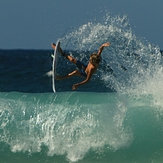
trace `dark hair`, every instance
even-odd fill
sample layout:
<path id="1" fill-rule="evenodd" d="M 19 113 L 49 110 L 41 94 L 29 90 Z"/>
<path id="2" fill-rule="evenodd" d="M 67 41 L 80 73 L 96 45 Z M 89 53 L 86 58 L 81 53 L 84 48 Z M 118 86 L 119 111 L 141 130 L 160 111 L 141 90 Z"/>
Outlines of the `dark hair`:
<path id="1" fill-rule="evenodd" d="M 96 53 L 92 53 L 90 57 L 91 57 L 93 61 L 95 61 L 98 65 L 100 63 L 101 59 L 101 57 Z"/>

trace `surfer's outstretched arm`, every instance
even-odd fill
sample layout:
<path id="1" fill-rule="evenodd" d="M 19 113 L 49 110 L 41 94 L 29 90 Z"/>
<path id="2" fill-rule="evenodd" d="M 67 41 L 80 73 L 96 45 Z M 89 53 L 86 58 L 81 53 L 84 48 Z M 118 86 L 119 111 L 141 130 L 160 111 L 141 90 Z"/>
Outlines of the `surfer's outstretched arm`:
<path id="1" fill-rule="evenodd" d="M 111 45 L 110 42 L 105 42 L 107 43 L 102 44 L 99 49 L 97 54 L 100 56 L 105 46 L 106 47 Z"/>
<path id="2" fill-rule="evenodd" d="M 79 83 L 73 85 L 72 90 L 76 90 L 77 88 L 78 87 L 84 84 L 85 84 L 90 81 L 91 78 L 94 73 L 95 69 L 94 68 L 90 70 L 87 75 L 86 79 Z"/>

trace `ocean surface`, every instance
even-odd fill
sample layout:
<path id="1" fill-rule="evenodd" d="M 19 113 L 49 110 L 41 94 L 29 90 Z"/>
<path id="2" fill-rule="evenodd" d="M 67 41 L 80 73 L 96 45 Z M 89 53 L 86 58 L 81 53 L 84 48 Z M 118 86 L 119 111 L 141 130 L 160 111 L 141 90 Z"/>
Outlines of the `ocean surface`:
<path id="1" fill-rule="evenodd" d="M 8 50 L 4 49 L 0 49 L 0 163 L 96 163 L 163 163 L 163 60 L 162 55 L 158 46 L 154 45 L 143 38 L 138 38 L 133 31 L 126 16 L 121 17 L 117 16 L 113 17 L 106 15 L 101 21 L 89 22 L 75 29 L 69 28 L 60 39 L 61 45 L 65 52 L 86 63 L 88 62 L 89 56 L 92 52 L 97 51 L 101 44 L 108 41 L 111 42 L 111 46 L 104 49 L 102 56 L 102 61 L 97 72 L 93 77 L 90 82 L 80 87 L 75 91 L 71 90 L 73 84 L 77 83 L 85 79 L 83 78 L 75 77 L 71 79 L 67 79 L 60 81 L 56 81 L 56 94 L 52 90 L 52 79 L 51 75 L 52 65 L 52 60 L 51 55 L 53 52 L 49 44 L 49 49 L 37 49 L 33 50 L 19 49 Z M 76 67 L 61 56 L 58 56 L 57 70 L 57 74 L 64 75 L 74 70 Z"/>

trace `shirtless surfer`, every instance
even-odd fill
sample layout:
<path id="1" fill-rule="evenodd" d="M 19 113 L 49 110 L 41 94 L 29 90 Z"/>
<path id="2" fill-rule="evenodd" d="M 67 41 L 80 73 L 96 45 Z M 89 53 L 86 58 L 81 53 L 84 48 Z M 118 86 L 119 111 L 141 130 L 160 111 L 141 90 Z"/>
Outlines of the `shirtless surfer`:
<path id="1" fill-rule="evenodd" d="M 77 88 L 78 87 L 89 82 L 89 81 L 94 73 L 95 73 L 98 67 L 101 60 L 101 54 L 105 46 L 106 47 L 110 46 L 110 42 L 105 42 L 107 43 L 102 44 L 99 49 L 97 53 L 94 53 L 90 55 L 89 63 L 86 65 L 78 60 L 77 60 L 71 56 L 64 53 L 61 48 L 59 43 L 59 51 L 62 56 L 63 56 L 78 67 L 78 70 L 74 70 L 74 71 L 64 76 L 58 76 L 57 75 L 56 80 L 60 80 L 68 78 L 75 76 L 78 76 L 85 77 L 85 78 L 82 82 L 75 84 L 72 86 L 72 90 L 76 90 Z M 54 43 L 51 45 L 53 49 L 55 49 L 56 45 Z"/>

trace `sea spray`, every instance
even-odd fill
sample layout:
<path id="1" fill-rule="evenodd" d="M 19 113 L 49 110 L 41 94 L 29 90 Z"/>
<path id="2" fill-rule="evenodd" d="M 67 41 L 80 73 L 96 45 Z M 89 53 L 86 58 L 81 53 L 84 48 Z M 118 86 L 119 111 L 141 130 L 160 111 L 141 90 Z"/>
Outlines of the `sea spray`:
<path id="1" fill-rule="evenodd" d="M 61 46 L 65 49 L 72 49 L 78 51 L 78 55 L 72 54 L 79 59 L 81 59 L 85 57 L 88 58 L 87 53 L 85 54 L 84 52 L 90 51 L 90 53 L 98 49 L 102 43 L 107 42 L 111 42 L 111 46 L 104 49 L 102 54 L 103 62 L 101 63 L 102 71 L 99 70 L 100 73 L 98 74 L 105 82 L 105 84 L 111 85 L 117 92 L 128 93 L 127 89 L 134 89 L 140 83 L 148 81 L 147 76 L 152 77 L 158 71 L 162 71 L 161 67 L 162 59 L 159 47 L 156 46 L 150 43 L 145 39 L 136 37 L 136 36 L 132 30 L 128 19 L 125 15 L 121 17 L 119 16 L 112 17 L 107 13 L 106 16 L 99 22 L 89 22 L 81 26 L 77 29 L 69 33 L 61 39 Z"/>

